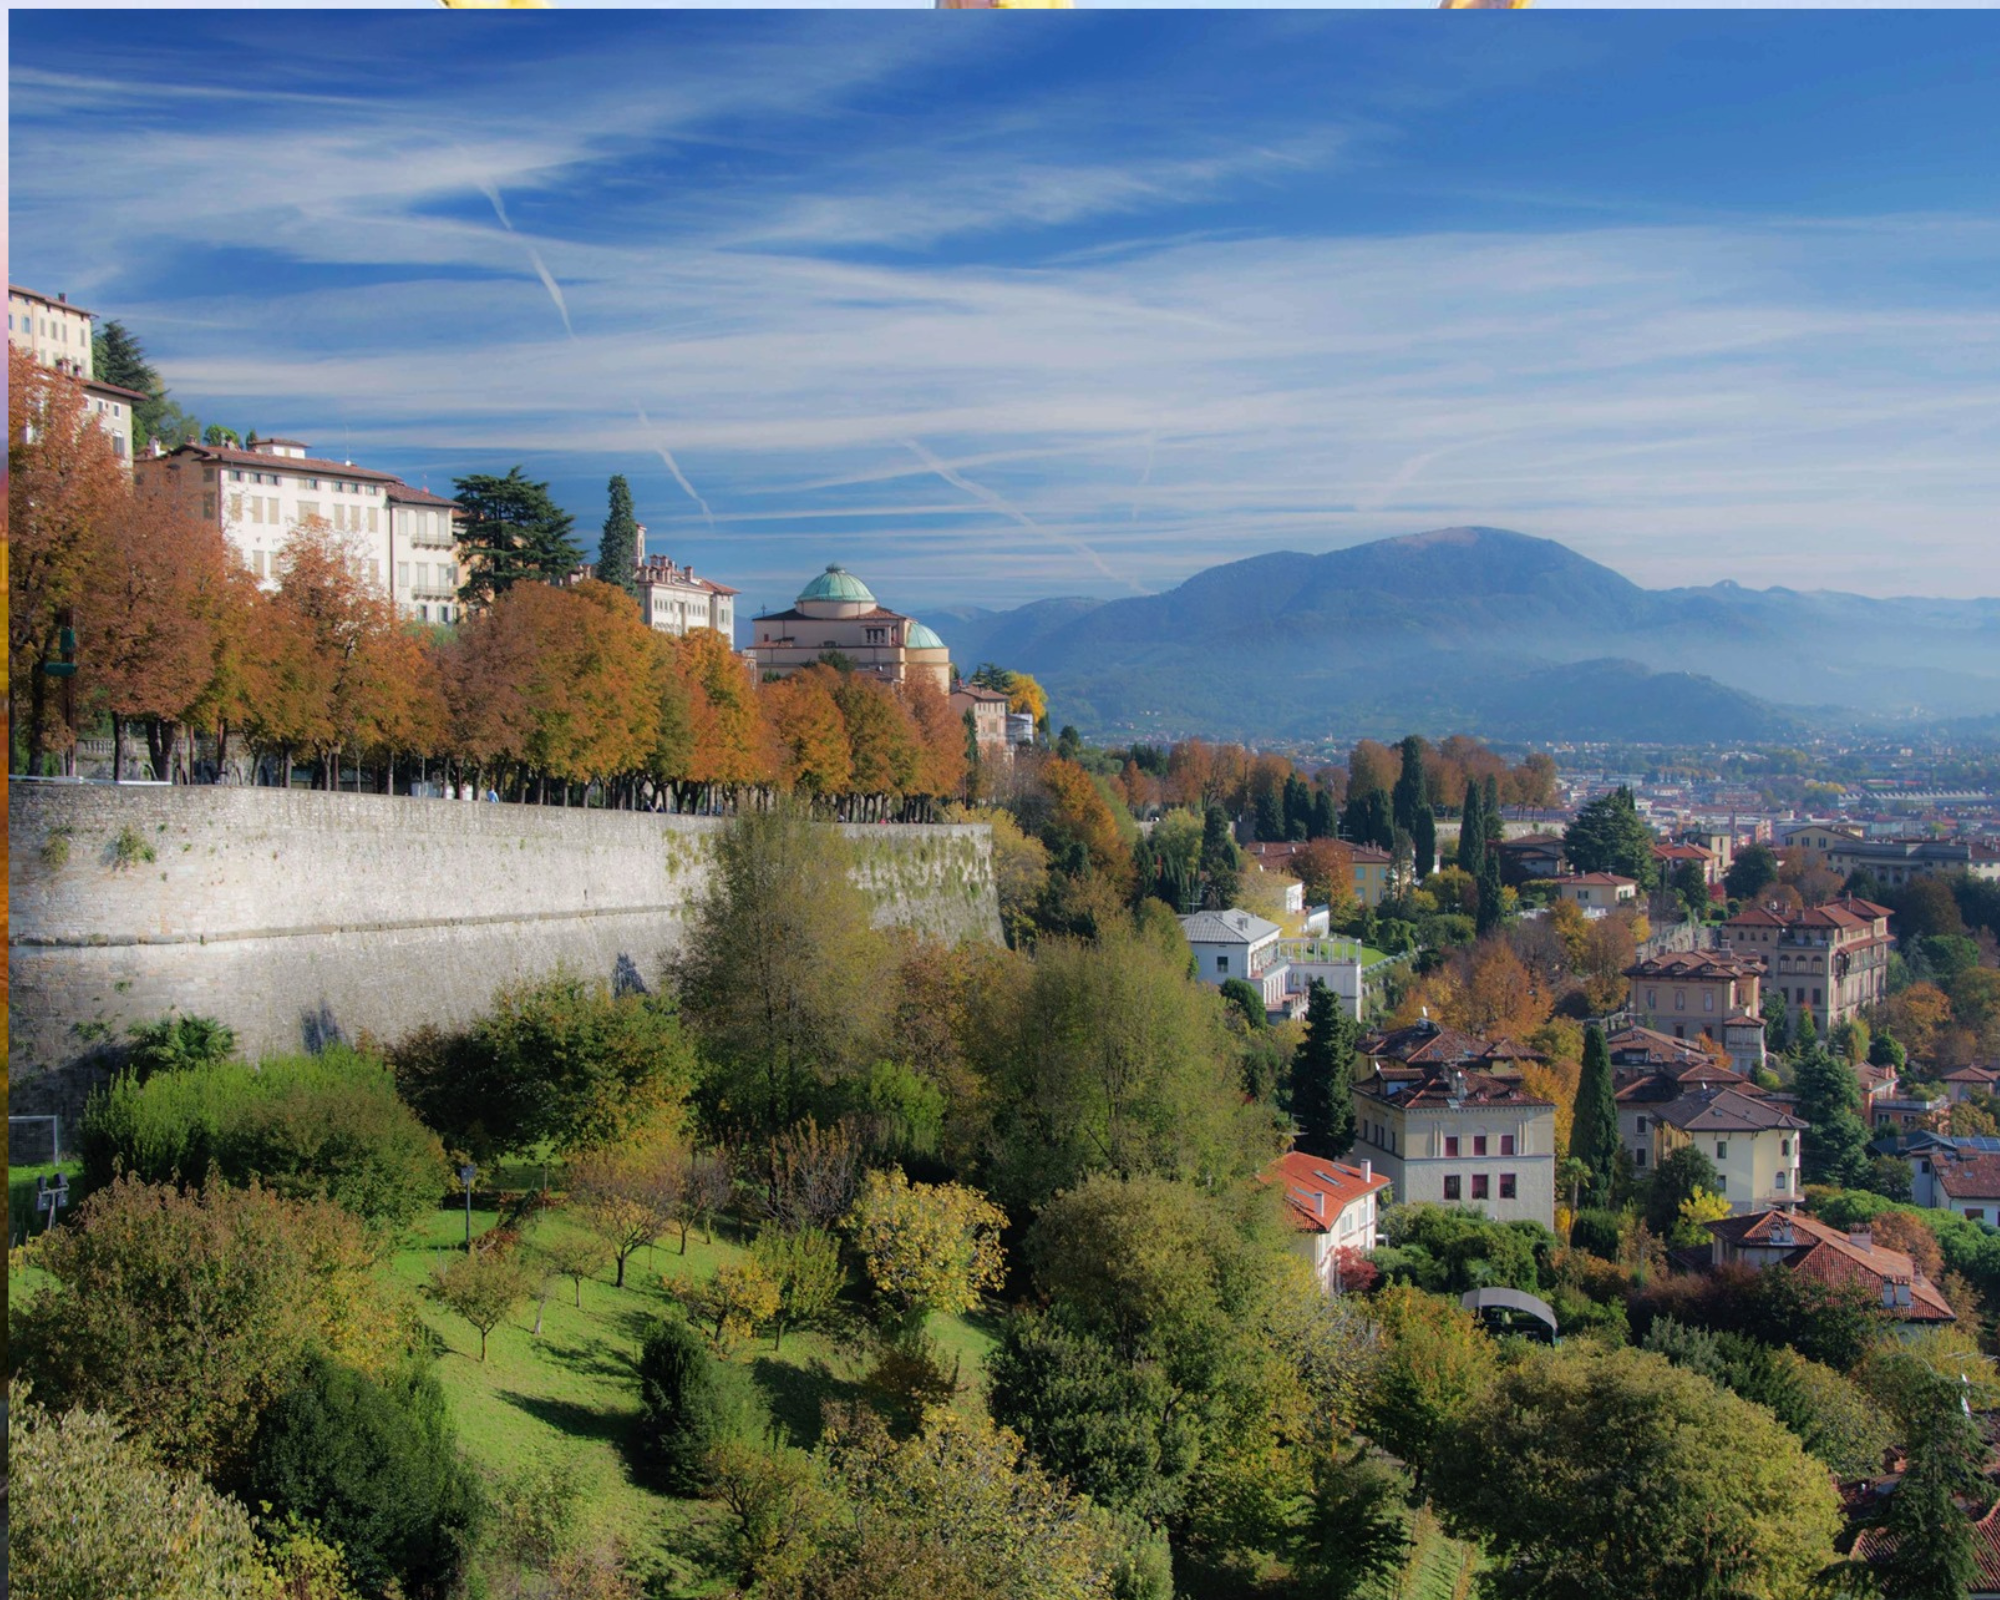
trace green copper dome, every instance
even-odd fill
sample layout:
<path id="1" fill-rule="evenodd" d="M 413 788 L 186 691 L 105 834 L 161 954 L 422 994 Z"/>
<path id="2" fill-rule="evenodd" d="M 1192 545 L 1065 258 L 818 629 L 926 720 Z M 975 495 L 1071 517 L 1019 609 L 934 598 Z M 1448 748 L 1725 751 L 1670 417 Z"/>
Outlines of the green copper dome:
<path id="1" fill-rule="evenodd" d="M 913 620 L 908 629 L 906 639 L 906 649 L 946 649 L 944 642 L 929 626 Z"/>
<path id="2" fill-rule="evenodd" d="M 811 581 L 797 597 L 800 603 L 815 601 L 846 602 L 876 605 L 875 598 L 865 585 L 836 564 L 830 564 L 823 573 Z"/>

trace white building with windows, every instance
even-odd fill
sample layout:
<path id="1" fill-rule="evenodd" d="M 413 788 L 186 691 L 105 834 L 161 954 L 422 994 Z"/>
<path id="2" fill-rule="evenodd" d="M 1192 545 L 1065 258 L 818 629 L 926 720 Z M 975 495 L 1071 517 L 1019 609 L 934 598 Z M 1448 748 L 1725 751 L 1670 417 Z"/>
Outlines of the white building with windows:
<path id="1" fill-rule="evenodd" d="M 187 505 L 221 528 L 232 549 L 266 589 L 277 587 L 284 543 L 300 525 L 319 520 L 347 542 L 361 575 L 393 598 L 401 614 L 421 621 L 454 622 L 463 612 L 456 595 L 464 576 L 457 541 L 457 510 L 451 501 L 408 485 L 392 474 L 313 456 L 302 441 L 270 437 L 246 447 L 189 444 L 139 462 L 141 479 L 162 475 Z"/>
<path id="2" fill-rule="evenodd" d="M 119 386 L 101 382 L 95 377 L 93 348 L 94 314 L 69 303 L 63 294 L 53 298 L 10 283 L 8 329 L 10 346 L 22 350 L 40 365 L 78 380 L 82 384 L 87 412 L 110 439 L 114 454 L 125 469 L 131 470 L 133 459 L 133 406 L 144 403 L 149 397 Z"/>
<path id="3" fill-rule="evenodd" d="M 1657 1164 L 1679 1147 L 1692 1145 L 1709 1158 L 1715 1167 L 1721 1195 L 1736 1213 L 1794 1205 L 1800 1200 L 1800 1140 L 1808 1125 L 1780 1104 L 1735 1088 L 1703 1087 L 1653 1111 Z"/>
<path id="4" fill-rule="evenodd" d="M 1308 1260 L 1323 1291 L 1340 1292 L 1342 1260 L 1374 1251 L 1379 1241 L 1378 1226 L 1379 1199 L 1391 1180 L 1375 1172 L 1365 1157 L 1358 1165 L 1291 1151 L 1271 1164 L 1260 1174 L 1264 1183 L 1282 1185 L 1284 1214 L 1302 1254 Z"/>
<path id="5" fill-rule="evenodd" d="M 1289 993 L 1289 967 L 1280 949 L 1283 928 L 1244 910 L 1232 909 L 1222 911 L 1204 911 L 1181 917 L 1183 929 L 1195 956 L 1199 980 L 1219 986 L 1233 979 L 1242 979 L 1260 992 L 1268 1015 L 1303 1014 L 1305 995 Z"/>
<path id="6" fill-rule="evenodd" d="M 735 589 L 698 576 L 691 567 L 679 567 L 666 556 L 651 556 L 642 560 L 635 574 L 642 613 L 653 630 L 681 636 L 700 628 L 712 629 L 733 642 Z"/>

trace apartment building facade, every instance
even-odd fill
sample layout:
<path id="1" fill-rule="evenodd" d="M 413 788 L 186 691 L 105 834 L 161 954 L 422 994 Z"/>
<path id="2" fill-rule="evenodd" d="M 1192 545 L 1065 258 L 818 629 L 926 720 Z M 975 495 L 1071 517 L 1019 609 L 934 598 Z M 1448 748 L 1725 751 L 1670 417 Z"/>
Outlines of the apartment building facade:
<path id="1" fill-rule="evenodd" d="M 98 380 L 94 371 L 94 314 L 69 303 L 64 295 L 52 297 L 10 283 L 8 329 L 10 346 L 22 350 L 40 365 L 77 380 L 83 390 L 86 409 L 92 420 L 110 438 L 114 455 L 126 470 L 132 470 L 134 407 L 147 401 L 147 395 Z"/>
<path id="2" fill-rule="evenodd" d="M 1836 1026 L 1885 998 L 1892 943 L 1889 908 L 1847 896 L 1799 912 L 1771 906 L 1748 906 L 1722 926 L 1721 939 L 1730 954 L 1761 959 L 1765 985 L 1785 1000 L 1793 1027 L 1802 1013 L 1810 1012 L 1822 1039 Z"/>

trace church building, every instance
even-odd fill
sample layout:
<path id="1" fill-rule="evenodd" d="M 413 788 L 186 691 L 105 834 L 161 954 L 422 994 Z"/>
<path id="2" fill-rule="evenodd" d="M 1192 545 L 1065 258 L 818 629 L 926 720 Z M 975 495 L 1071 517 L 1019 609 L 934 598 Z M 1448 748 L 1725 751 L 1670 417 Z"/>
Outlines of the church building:
<path id="1" fill-rule="evenodd" d="M 942 693 L 951 691 L 951 665 L 946 645 L 932 629 L 917 620 L 881 607 L 866 585 L 837 565 L 831 565 L 805 587 L 790 610 L 756 616 L 751 651 L 760 678 L 787 676 L 812 665 L 829 653 L 839 653 L 856 669 L 896 683 L 928 678 Z"/>

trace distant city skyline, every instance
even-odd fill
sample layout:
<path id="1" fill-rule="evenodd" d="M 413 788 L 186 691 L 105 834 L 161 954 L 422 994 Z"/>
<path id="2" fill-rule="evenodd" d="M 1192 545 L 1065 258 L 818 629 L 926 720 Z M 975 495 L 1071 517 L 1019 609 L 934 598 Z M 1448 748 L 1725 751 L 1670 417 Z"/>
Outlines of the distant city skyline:
<path id="1" fill-rule="evenodd" d="M 269 12 L 244 50 L 241 19 L 198 11 L 123 14 L 114 38 L 87 15 L 17 11 L 10 26 L 10 277 L 130 327 L 185 408 L 207 420 L 283 434 L 448 494 L 452 476 L 522 466 L 553 485 L 593 558 L 610 473 L 630 477 L 649 546 L 741 589 L 744 611 L 781 606 L 831 560 L 901 610 L 1157 591 L 1220 562 L 1471 522 L 1555 539 L 1651 588 L 1716 582 L 1955 597 L 2000 593 L 2000 180 L 1980 152 L 1999 145 L 2000 17 L 1833 13 L 1814 21 L 1731 13 L 1484 18 L 1331 13 L 1069 16 L 1008 25 L 930 16 L 578 11 L 565 15 Z"/>

